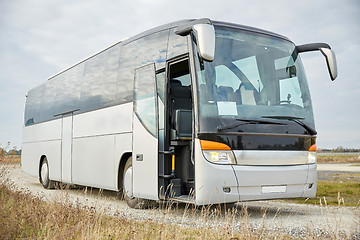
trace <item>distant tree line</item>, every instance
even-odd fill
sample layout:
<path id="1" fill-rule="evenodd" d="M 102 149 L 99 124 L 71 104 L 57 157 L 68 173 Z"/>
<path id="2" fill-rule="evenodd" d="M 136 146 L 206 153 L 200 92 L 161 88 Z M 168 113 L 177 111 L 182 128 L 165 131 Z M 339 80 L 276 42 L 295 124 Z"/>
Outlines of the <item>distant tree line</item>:
<path id="1" fill-rule="evenodd" d="M 358 148 L 345 148 L 341 146 L 338 147 L 333 149 L 328 149 L 326 148 L 322 149 L 318 149 L 318 152 L 338 152 L 342 153 L 342 152 L 346 153 L 344 152 L 353 153 L 351 152 L 355 153 L 359 153 L 360 151 L 360 149 Z"/>
<path id="2" fill-rule="evenodd" d="M 11 144 L 9 141 L 5 147 L 2 147 L 0 143 L 0 154 L 1 157 L 9 155 L 21 155 L 21 149 L 17 149 L 17 147 L 15 146 L 11 148 Z"/>

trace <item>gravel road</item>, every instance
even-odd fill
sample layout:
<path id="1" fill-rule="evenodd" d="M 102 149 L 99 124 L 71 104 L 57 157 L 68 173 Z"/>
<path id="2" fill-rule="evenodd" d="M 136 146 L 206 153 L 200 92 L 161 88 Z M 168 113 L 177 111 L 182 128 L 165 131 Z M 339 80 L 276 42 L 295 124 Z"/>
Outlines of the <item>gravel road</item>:
<path id="1" fill-rule="evenodd" d="M 330 163 L 332 164 L 326 163 L 318 163 L 317 168 L 318 171 L 331 171 L 350 172 L 355 172 L 360 173 L 360 163 Z"/>
<path id="2" fill-rule="evenodd" d="M 230 226 L 236 230 L 245 224 L 255 229 L 264 227 L 270 230 L 283 231 L 291 235 L 298 237 L 307 232 L 312 232 L 320 236 L 325 232 L 337 231 L 360 239 L 360 208 L 346 207 L 318 206 L 289 203 L 281 201 L 267 201 L 247 202 L 235 204 L 227 209 L 239 213 L 247 210 L 247 218 L 242 214 L 237 214 L 229 220 L 222 211 L 221 215 L 216 214 L 215 208 L 210 208 L 209 212 L 211 216 L 203 217 L 201 210 L 194 210 L 192 206 L 184 204 L 174 205 L 171 210 L 165 206 L 152 209 L 142 210 L 132 209 L 128 207 L 124 201 L 119 200 L 116 193 L 109 191 L 102 191 L 98 189 L 77 188 L 64 190 L 45 190 L 36 178 L 27 175 L 21 171 L 20 166 L 9 165 L 3 166 L 8 172 L 9 179 L 12 187 L 23 192 L 27 192 L 46 201 L 60 201 L 75 205 L 83 205 L 94 207 L 99 211 L 111 215 L 121 216 L 129 219 L 146 220 L 151 220 L 166 223 L 174 223 L 182 225 L 186 227 L 205 227 Z"/>

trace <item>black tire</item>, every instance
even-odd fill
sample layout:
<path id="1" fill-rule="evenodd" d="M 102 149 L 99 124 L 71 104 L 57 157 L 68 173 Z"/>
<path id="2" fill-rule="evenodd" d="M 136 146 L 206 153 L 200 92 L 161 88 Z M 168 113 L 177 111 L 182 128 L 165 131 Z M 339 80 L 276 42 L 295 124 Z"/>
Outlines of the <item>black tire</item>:
<path id="1" fill-rule="evenodd" d="M 54 189 L 55 185 L 55 181 L 50 180 L 49 177 L 49 167 L 48 162 L 46 157 L 45 156 L 43 160 L 41 163 L 39 171 L 39 180 L 41 184 L 42 184 L 45 189 Z"/>
<path id="2" fill-rule="evenodd" d="M 124 198 L 128 206 L 132 208 L 139 209 L 147 208 L 149 205 L 149 201 L 144 199 L 138 198 L 131 196 L 128 195 L 125 186 L 125 178 L 127 170 L 132 171 L 132 157 L 129 157 L 126 162 L 126 163 L 124 167 L 122 183 L 123 194 L 123 198 Z"/>

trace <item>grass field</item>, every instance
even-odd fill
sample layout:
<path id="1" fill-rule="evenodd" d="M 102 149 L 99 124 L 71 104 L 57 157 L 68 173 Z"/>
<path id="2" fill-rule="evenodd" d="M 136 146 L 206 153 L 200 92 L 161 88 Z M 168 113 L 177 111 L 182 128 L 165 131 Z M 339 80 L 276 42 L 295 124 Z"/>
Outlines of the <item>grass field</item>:
<path id="1" fill-rule="evenodd" d="M 317 158 L 317 162 L 320 163 L 360 163 L 360 160 L 359 155 L 330 155 L 326 156 L 322 155 L 318 155 Z"/>
<path id="2" fill-rule="evenodd" d="M 285 201 L 292 202 L 309 204 L 320 205 L 339 205 L 356 207 L 360 207 L 360 184 L 352 182 L 342 182 L 322 181 L 318 181 L 318 185 L 316 197 L 304 200 L 305 199 L 290 199 Z"/>

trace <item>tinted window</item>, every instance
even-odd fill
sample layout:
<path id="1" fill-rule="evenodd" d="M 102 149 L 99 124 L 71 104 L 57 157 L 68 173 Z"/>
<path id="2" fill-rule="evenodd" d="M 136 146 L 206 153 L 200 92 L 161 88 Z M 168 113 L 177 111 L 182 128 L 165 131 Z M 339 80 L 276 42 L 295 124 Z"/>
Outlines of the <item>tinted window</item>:
<path id="1" fill-rule="evenodd" d="M 140 56 L 140 65 L 138 66 L 143 66 L 150 63 L 155 63 L 157 69 L 165 67 L 166 56 L 167 50 L 167 44 L 168 40 L 169 30 L 159 32 L 145 37 L 138 40 L 139 42 L 139 47 L 138 52 Z"/>
<path id="2" fill-rule="evenodd" d="M 88 60 L 85 64 L 84 79 L 83 77 L 81 92 L 81 98 L 80 111 L 82 112 L 101 108 L 110 106 L 115 105 L 116 89 L 116 81 L 118 70 L 120 47 L 121 46 L 117 45 L 103 52 Z"/>
<path id="3" fill-rule="evenodd" d="M 40 112 L 40 107 L 42 94 L 44 86 L 45 85 L 41 85 L 41 86 L 35 88 L 28 92 L 27 98 L 26 99 L 25 118 L 25 125 L 27 126 L 39 122 Z"/>
<path id="4" fill-rule="evenodd" d="M 168 30 L 159 32 L 136 40 L 126 44 L 122 47 L 120 60 L 119 67 L 119 74 L 117 82 L 117 103 L 122 103 L 132 101 L 132 93 L 134 77 L 134 69 L 145 65 L 151 63 L 155 63 L 156 68 L 163 68 L 165 65 L 167 48 L 167 44 L 169 31 Z"/>
<path id="5" fill-rule="evenodd" d="M 59 75 L 51 80 L 56 82 L 55 110 L 54 115 L 57 115 L 72 111 L 79 110 L 79 100 L 80 96 L 81 80 L 83 71 L 82 69 L 82 65 L 78 65 Z"/>
<path id="6" fill-rule="evenodd" d="M 135 73 L 135 81 L 134 96 L 135 100 L 134 105 L 134 109 L 136 114 L 143 125 L 153 136 L 157 136 L 156 111 L 156 106 L 155 71 L 154 65 L 151 64 L 144 67 L 137 69 Z"/>
<path id="7" fill-rule="evenodd" d="M 165 30 L 128 43 L 124 46 L 120 43 L 104 51 L 50 79 L 44 86 L 31 90 L 27 99 L 25 118 L 25 123 L 30 124 L 50 120 L 55 116 L 72 111 L 76 111 L 75 114 L 133 101 L 134 75 L 134 69 L 154 62 L 157 69 L 164 68 L 167 54 L 169 30 Z M 187 50 L 186 37 L 173 36 L 172 39 L 173 46 L 171 47 L 173 55 Z"/>
<path id="8" fill-rule="evenodd" d="M 128 44 L 122 47 L 121 49 L 119 65 L 119 70 L 118 68 L 119 74 L 117 79 L 116 90 L 116 104 L 120 104 L 132 101 L 133 95 L 134 70 L 135 67 L 138 61 L 137 58 L 138 58 L 136 48 L 137 50 L 137 41 Z"/>
<path id="9" fill-rule="evenodd" d="M 42 95 L 41 102 L 40 121 L 46 121 L 54 118 L 54 107 L 56 92 L 56 82 L 53 78 L 52 80 L 47 81 Z"/>
<path id="10" fill-rule="evenodd" d="M 188 53 L 187 38 L 188 37 L 180 36 L 175 34 L 173 29 L 171 29 L 170 32 L 169 39 L 168 50 L 167 59 L 169 59 L 173 57 L 175 57 L 182 54 Z"/>

